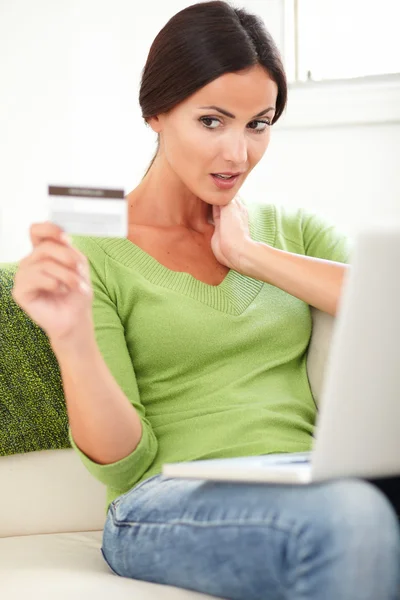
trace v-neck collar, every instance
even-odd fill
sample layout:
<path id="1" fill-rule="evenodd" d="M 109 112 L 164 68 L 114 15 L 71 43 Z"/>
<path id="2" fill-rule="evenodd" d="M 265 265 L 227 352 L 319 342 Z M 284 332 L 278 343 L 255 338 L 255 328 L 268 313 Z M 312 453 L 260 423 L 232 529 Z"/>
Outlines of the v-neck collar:
<path id="1" fill-rule="evenodd" d="M 98 243 L 109 257 L 140 274 L 151 283 L 176 292 L 208 305 L 214 309 L 234 315 L 241 315 L 256 297 L 264 284 L 263 282 L 243 275 L 234 270 L 230 269 L 221 283 L 217 285 L 206 284 L 187 272 L 175 271 L 164 266 L 153 257 L 127 238 L 118 238 L 114 237 L 100 238 L 91 238 Z M 264 207 L 264 223 L 260 223 L 252 206 L 247 206 L 249 214 L 249 228 L 252 239 L 265 242 L 272 245 L 275 238 L 275 220 L 272 205 L 266 216 Z"/>

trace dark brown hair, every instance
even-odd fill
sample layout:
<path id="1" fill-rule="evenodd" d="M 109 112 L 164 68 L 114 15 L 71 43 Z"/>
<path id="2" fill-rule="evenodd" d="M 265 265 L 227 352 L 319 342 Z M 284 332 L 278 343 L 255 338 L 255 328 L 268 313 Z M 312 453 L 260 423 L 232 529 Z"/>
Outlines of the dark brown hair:
<path id="1" fill-rule="evenodd" d="M 143 118 L 146 120 L 154 116 L 167 112 L 204 86 L 225 73 L 236 72 L 258 64 L 262 65 L 277 85 L 278 89 L 275 114 L 272 123 L 277 122 L 287 103 L 287 81 L 280 54 L 275 43 L 267 30 L 261 18 L 241 8 L 235 8 L 225 1 L 213 1 L 196 3 L 182 10 L 173 16 L 160 31 L 152 43 L 142 75 L 139 98 Z M 157 150 L 145 174 L 149 171 L 157 155 L 159 144 L 158 137 Z"/>

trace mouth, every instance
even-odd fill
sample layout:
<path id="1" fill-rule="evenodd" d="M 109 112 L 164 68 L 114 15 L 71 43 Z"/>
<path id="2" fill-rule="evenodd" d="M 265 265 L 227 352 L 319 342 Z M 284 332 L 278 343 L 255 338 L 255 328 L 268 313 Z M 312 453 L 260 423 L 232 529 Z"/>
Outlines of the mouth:
<path id="1" fill-rule="evenodd" d="M 243 173 L 214 173 L 210 174 L 210 175 L 218 188 L 223 189 L 231 189 L 236 183 L 239 178 Z"/>

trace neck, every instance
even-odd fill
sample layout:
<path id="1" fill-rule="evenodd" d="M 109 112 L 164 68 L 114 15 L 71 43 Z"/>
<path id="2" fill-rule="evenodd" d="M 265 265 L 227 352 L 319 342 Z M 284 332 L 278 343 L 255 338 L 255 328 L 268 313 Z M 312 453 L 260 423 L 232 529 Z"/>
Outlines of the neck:
<path id="1" fill-rule="evenodd" d="M 160 228 L 186 228 L 201 232 L 209 229 L 212 216 L 212 207 L 191 192 L 179 178 L 162 156 L 158 154 L 149 171 L 138 186 L 127 195 L 128 206 L 128 218 L 129 224 L 140 225 L 148 225 Z"/>

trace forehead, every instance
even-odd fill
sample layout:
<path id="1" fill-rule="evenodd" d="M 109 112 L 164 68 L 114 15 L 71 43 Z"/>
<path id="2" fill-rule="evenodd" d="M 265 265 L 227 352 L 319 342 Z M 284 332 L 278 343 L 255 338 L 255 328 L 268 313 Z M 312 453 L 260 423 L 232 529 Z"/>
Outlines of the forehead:
<path id="1" fill-rule="evenodd" d="M 224 74 L 211 82 L 199 90 L 185 101 L 193 108 L 197 108 L 203 106 L 215 105 L 225 109 L 240 117 L 241 113 L 244 117 L 254 115 L 270 106 L 275 106 L 278 90 L 276 83 L 273 81 L 263 67 L 257 65 L 243 71 Z"/>

